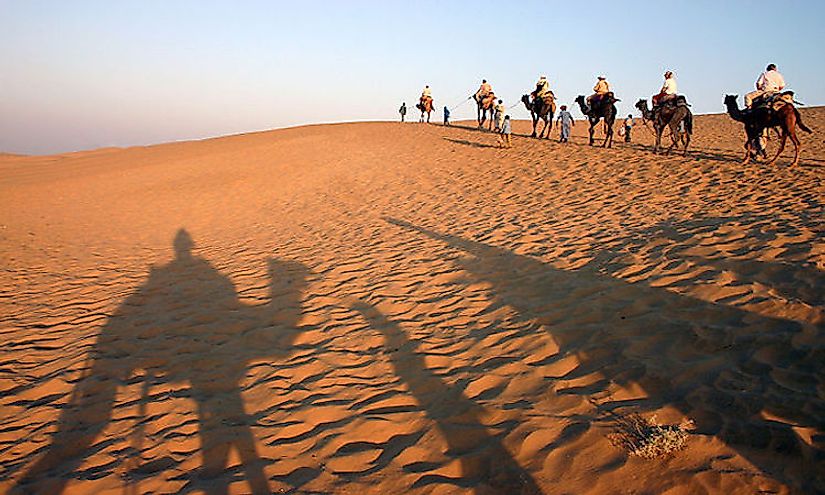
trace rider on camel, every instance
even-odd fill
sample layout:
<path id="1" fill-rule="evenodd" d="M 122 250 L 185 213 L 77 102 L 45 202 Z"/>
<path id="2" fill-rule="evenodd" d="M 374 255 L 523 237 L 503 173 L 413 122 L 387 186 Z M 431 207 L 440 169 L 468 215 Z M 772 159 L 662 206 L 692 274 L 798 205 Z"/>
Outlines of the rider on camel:
<path id="1" fill-rule="evenodd" d="M 766 67 L 766 71 L 761 74 L 756 82 L 756 91 L 745 94 L 745 104 L 747 108 L 750 108 L 754 100 L 760 97 L 767 97 L 782 91 L 785 87 L 785 82 L 783 76 L 778 71 L 776 65 L 771 63 Z"/>
<path id="2" fill-rule="evenodd" d="M 536 84 L 536 88 L 531 95 L 535 98 L 542 98 L 550 92 L 549 83 L 545 75 L 541 75 L 539 79 Z"/>
<path id="3" fill-rule="evenodd" d="M 595 94 L 588 96 L 586 100 L 588 105 L 592 108 L 595 104 L 597 104 L 611 91 L 610 86 L 608 82 L 604 76 L 598 76 L 598 80 L 596 84 L 593 89 Z"/>
<path id="4" fill-rule="evenodd" d="M 666 71 L 664 74 L 665 81 L 659 93 L 652 96 L 653 107 L 662 105 L 677 98 L 677 84 L 674 75 L 671 71 Z"/>
<path id="5" fill-rule="evenodd" d="M 422 92 L 421 96 L 421 100 L 432 99 L 430 86 L 426 85 Z"/>
<path id="6" fill-rule="evenodd" d="M 482 101 L 489 95 L 493 93 L 491 85 L 487 81 L 486 79 L 483 79 L 481 84 L 479 88 L 475 94 L 475 99 L 478 101 Z"/>

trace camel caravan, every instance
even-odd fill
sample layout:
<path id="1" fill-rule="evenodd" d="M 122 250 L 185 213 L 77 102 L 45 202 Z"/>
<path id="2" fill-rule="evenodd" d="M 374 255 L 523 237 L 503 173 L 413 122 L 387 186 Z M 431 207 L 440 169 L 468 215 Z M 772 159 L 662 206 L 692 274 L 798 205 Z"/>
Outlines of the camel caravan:
<path id="1" fill-rule="evenodd" d="M 801 104 L 794 99 L 794 91 L 785 90 L 785 81 L 774 64 L 769 64 L 756 82 L 756 90 L 745 96 L 746 108 L 740 109 L 737 102 L 738 95 L 728 95 L 723 99 L 728 115 L 735 120 L 743 123 L 746 135 L 744 164 L 760 157 L 767 159 L 766 140 L 771 129 L 780 140 L 775 156 L 766 163 L 773 164 L 784 150 L 788 137 L 794 145 L 794 157 L 791 166 L 798 164 L 801 144 L 796 131 L 797 127 L 808 133 L 812 132 L 802 121 L 801 116 L 794 104 Z M 650 122 L 655 139 L 653 152 L 658 154 L 662 149 L 663 134 L 668 131 L 670 143 L 664 151 L 665 156 L 675 148 L 681 148 L 682 154 L 686 157 L 693 132 L 693 116 L 686 96 L 678 93 L 675 76 L 672 71 L 665 71 L 662 89 L 651 98 L 652 105 L 648 106 L 647 99 L 639 99 L 635 105 L 646 127 Z M 589 123 L 589 145 L 595 145 L 594 131 L 599 123 L 603 123 L 604 138 L 600 146 L 608 148 L 612 147 L 617 112 L 616 103 L 621 101 L 614 94 L 605 76 L 599 76 L 591 94 L 587 97 L 579 94 L 574 101 Z M 533 138 L 550 139 L 557 107 L 556 98 L 545 75 L 541 75 L 531 93 L 522 95 L 520 101 L 531 114 Z M 485 78 L 476 92 L 463 101 L 472 99 L 476 103 L 478 128 L 499 131 L 502 126 L 507 108 L 494 92 L 490 83 Z M 416 106 L 421 112 L 420 122 L 428 122 L 434 106 L 431 89 L 426 85 Z M 561 141 L 567 142 L 563 129 Z M 539 133 L 539 122 L 544 122 Z"/>

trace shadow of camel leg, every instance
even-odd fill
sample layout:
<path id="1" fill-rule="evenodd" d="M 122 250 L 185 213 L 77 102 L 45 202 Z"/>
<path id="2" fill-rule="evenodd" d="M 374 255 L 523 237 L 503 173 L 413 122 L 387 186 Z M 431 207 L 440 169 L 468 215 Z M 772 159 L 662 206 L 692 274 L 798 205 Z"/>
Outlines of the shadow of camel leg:
<path id="1" fill-rule="evenodd" d="M 50 471 L 60 468 L 71 473 L 81 464 L 84 455 L 100 433 L 108 423 L 112 413 L 117 381 L 108 372 L 112 369 L 107 360 L 97 359 L 88 373 L 73 390 L 70 400 L 61 414 L 56 431 L 44 455 L 32 465 L 16 486 L 17 493 L 60 494 L 70 478 L 63 476 L 59 476 L 49 479 Z"/>
<path id="2" fill-rule="evenodd" d="M 201 401 L 199 411 L 203 461 L 201 477 L 209 481 L 209 486 L 206 490 L 209 495 L 224 495 L 228 493 L 228 481 L 226 472 L 230 451 L 233 447 L 237 449 L 252 493 L 258 495 L 271 493 L 268 482 L 263 472 L 260 459 L 255 448 L 255 441 L 249 426 L 251 420 L 245 412 L 240 391 L 236 389 L 212 393 L 210 397 Z"/>

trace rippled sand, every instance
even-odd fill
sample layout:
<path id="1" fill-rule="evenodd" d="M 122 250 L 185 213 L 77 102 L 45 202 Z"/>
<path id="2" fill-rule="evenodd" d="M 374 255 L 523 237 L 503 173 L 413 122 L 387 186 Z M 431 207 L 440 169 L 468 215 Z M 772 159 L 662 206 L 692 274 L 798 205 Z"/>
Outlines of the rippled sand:
<path id="1" fill-rule="evenodd" d="M 0 487 L 0 491 L 44 493 L 541 493 L 813 493 L 825 490 L 825 243 L 822 202 L 825 197 L 825 108 L 802 111 L 813 135 L 804 134 L 801 165 L 790 169 L 791 150 L 774 166 L 740 163 L 743 131 L 725 115 L 699 116 L 690 156 L 652 156 L 648 131 L 637 126 L 632 146 L 618 141 L 612 150 L 585 146 L 585 123 L 578 122 L 570 145 L 515 136 L 513 150 L 495 149 L 495 137 L 464 124 L 450 128 L 416 124 L 368 123 L 313 126 L 201 141 L 40 157 L 0 156 Z M 611 439 L 634 414 L 666 424 L 694 421 L 685 449 L 653 461 L 630 455 Z M 529 123 L 516 122 L 516 132 L 529 132 Z"/>

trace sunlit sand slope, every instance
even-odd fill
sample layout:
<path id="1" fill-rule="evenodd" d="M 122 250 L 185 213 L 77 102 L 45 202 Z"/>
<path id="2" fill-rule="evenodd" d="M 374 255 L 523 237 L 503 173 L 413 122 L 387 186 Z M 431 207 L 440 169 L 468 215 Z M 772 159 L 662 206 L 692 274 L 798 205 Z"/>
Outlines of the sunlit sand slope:
<path id="1" fill-rule="evenodd" d="M 495 136 L 464 126 L 370 123 L 315 126 L 142 148 L 110 149 L 43 157 L 0 156 L 0 491 L 15 493 L 348 493 L 393 494 L 817 493 L 825 491 L 825 246 L 822 202 L 825 195 L 825 109 L 811 109 L 801 115 L 815 134 L 804 134 L 801 165 L 790 168 L 790 149 L 776 165 L 740 164 L 744 131 L 725 115 L 699 116 L 689 156 L 653 156 L 649 131 L 637 125 L 631 146 L 617 140 L 612 150 L 587 146 L 582 121 L 567 145 L 515 136 L 512 150 L 495 149 Z M 631 421 L 640 417 L 666 426 L 693 420 L 683 449 L 651 459 L 631 455 L 619 440 Z M 529 133 L 529 123 L 516 122 L 516 133 Z"/>

